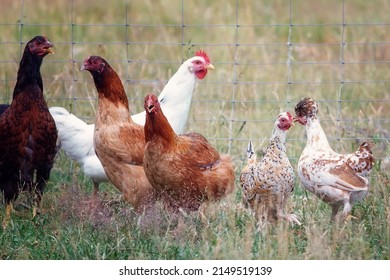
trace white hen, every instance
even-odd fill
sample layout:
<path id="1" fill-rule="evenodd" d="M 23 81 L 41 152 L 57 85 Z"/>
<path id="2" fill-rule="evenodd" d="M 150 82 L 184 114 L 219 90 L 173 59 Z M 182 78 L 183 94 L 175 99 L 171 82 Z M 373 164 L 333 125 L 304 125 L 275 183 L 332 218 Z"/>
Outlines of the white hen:
<path id="1" fill-rule="evenodd" d="M 177 135 L 183 133 L 187 121 L 196 79 L 203 79 L 207 74 L 208 70 L 214 69 L 207 54 L 203 51 L 197 51 L 195 56 L 185 61 L 167 83 L 158 97 L 160 103 L 163 111 L 172 127 Z M 87 124 L 65 109 L 61 107 L 51 107 L 50 111 L 56 123 L 62 148 L 71 159 L 79 162 L 85 174 L 92 178 L 94 184 L 95 192 L 97 192 L 99 182 L 109 181 L 108 180 L 101 164 L 95 153 L 93 145 L 94 124 Z M 131 116 L 135 123 L 145 125 L 145 111 Z"/>
<path id="2" fill-rule="evenodd" d="M 363 142 L 356 152 L 348 154 L 340 154 L 335 152 L 331 147 L 317 117 L 318 110 L 318 106 L 313 99 L 307 97 L 300 100 L 295 107 L 296 121 L 305 126 L 307 135 L 307 142 L 298 162 L 298 174 L 304 187 L 308 190 L 327 203 L 332 207 L 332 220 L 334 220 L 340 208 L 342 208 L 342 220 L 348 219 L 353 204 L 362 199 L 368 194 L 369 188 L 369 180 L 368 176 L 374 163 L 374 159 L 371 149 L 371 143 Z"/>
<path id="3" fill-rule="evenodd" d="M 76 161 L 81 165 L 82 169 L 87 176 L 92 178 L 94 186 L 95 193 L 98 191 L 98 183 L 108 181 L 104 170 L 100 162 L 95 153 L 93 143 L 94 125 L 86 123 L 72 114 L 62 107 L 51 107 L 49 110 L 55 121 L 57 127 L 58 133 L 59 144 L 69 158 Z"/>
<path id="4" fill-rule="evenodd" d="M 204 79 L 208 71 L 214 69 L 214 67 L 210 62 L 208 55 L 203 51 L 198 51 L 194 56 L 183 63 L 167 83 L 158 98 L 161 107 L 165 115 L 176 134 L 180 134 L 184 133 L 184 129 L 187 121 L 196 79 Z M 137 123 L 144 126 L 145 124 L 145 110 L 135 115 L 132 115 L 132 119 Z"/>

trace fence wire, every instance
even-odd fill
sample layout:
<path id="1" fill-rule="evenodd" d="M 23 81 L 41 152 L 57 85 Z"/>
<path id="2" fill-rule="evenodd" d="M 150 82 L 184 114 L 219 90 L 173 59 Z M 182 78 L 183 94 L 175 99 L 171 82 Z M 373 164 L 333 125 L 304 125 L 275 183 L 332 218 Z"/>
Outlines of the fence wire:
<path id="1" fill-rule="evenodd" d="M 390 75 L 388 69 L 390 62 L 390 21 L 379 11 L 390 7 L 388 1 L 372 1 L 367 5 L 378 12 L 371 22 L 365 14 L 369 9 L 359 8 L 363 1 L 318 1 L 320 7 L 333 6 L 329 22 L 322 14 L 326 12 L 309 1 L 242 1 L 238 0 L 218 1 L 197 1 L 197 6 L 191 1 L 182 0 L 170 1 L 63 1 L 23 1 L 4 1 L 3 14 L 9 10 L 11 15 L 3 17 L 0 26 L 2 33 L 0 47 L 1 76 L 0 81 L 1 98 L 4 104 L 10 102 L 13 86 L 16 80 L 16 70 L 25 44 L 35 33 L 46 33 L 55 44 L 59 54 L 45 60 L 44 84 L 49 105 L 67 107 L 76 115 L 89 123 L 93 122 L 96 97 L 90 77 L 79 72 L 79 66 L 85 57 L 103 52 L 111 63 L 119 69 L 130 101 L 134 103 L 137 111 L 143 109 L 140 105 L 146 89 L 160 90 L 181 62 L 188 58 L 193 50 L 200 48 L 206 49 L 218 59 L 213 63 L 221 74 L 209 74 L 205 80 L 198 82 L 192 105 L 188 129 L 198 131 L 217 144 L 226 148 L 227 152 L 243 155 L 247 140 L 257 138 L 261 146 L 270 136 L 276 110 L 292 110 L 299 98 L 310 95 L 325 108 L 320 119 L 330 131 L 328 135 L 336 150 L 350 150 L 350 146 L 341 143 L 353 143 L 367 139 L 377 142 L 377 159 L 386 159 L 388 155 L 390 108 Z M 306 137 L 302 131 L 291 133 L 288 140 L 290 144 L 302 147 Z M 272 9 L 273 5 L 281 7 L 283 12 L 270 14 L 268 20 L 257 20 L 256 14 L 268 9 Z M 150 18 L 137 19 L 137 9 L 149 9 L 154 5 L 159 6 L 150 13 Z M 210 13 L 220 13 L 225 10 L 226 16 L 221 15 L 216 22 L 211 19 Z M 109 16 L 111 8 L 119 13 L 115 16 Z M 88 9 L 96 10 L 96 16 L 87 13 Z M 296 159 L 299 155 L 298 151 L 290 156 Z M 62 10 L 53 13 L 50 8 Z M 90 92 L 82 95 L 80 91 Z"/>

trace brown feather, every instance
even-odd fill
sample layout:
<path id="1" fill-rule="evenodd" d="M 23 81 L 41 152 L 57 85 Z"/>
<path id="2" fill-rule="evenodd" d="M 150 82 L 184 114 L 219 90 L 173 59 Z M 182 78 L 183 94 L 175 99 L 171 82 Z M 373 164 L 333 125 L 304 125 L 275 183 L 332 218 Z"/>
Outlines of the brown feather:
<path id="1" fill-rule="evenodd" d="M 143 167 L 143 162 L 145 142 L 144 130 L 142 126 L 135 123 L 130 116 L 128 100 L 121 81 L 117 74 L 102 57 L 92 56 L 86 59 L 82 68 L 91 72 L 99 95 L 98 107 L 95 124 L 94 142 L 96 154 L 101 162 L 108 178 L 115 187 L 122 192 L 123 198 L 131 204 L 136 210 L 140 212 L 151 205 L 155 201 L 154 194 L 154 190 L 147 179 Z"/>
<path id="2" fill-rule="evenodd" d="M 3 192 L 6 204 L 9 204 L 18 197 L 20 191 L 26 189 L 34 194 L 34 202 L 35 206 L 39 206 L 40 201 L 54 163 L 56 152 L 57 131 L 55 123 L 48 109 L 43 93 L 43 87 L 40 69 L 44 56 L 52 52 L 51 47 L 53 46 L 48 39 L 42 36 L 37 36 L 27 43 L 21 60 L 16 84 L 14 89 L 12 102 L 8 109 L 1 115 L 0 122 L 0 187 Z M 11 209 L 8 205 L 6 209 Z M 9 215 L 10 211 L 6 213 Z"/>
<path id="3" fill-rule="evenodd" d="M 337 185 L 343 189 L 349 190 L 350 191 L 363 190 L 367 190 L 367 180 L 362 177 L 358 175 L 345 163 L 342 165 L 333 167 L 335 168 L 329 168 L 329 173 L 334 175 L 338 177 L 339 179 L 336 183 Z"/>
<path id="4" fill-rule="evenodd" d="M 147 96 L 145 99 L 146 121 L 145 126 L 145 133 L 146 143 L 144 161 L 144 167 L 146 175 L 159 196 L 166 204 L 174 209 L 182 208 L 186 210 L 197 210 L 203 201 L 217 200 L 234 190 L 234 167 L 230 155 L 220 155 L 208 142 L 202 135 L 195 133 L 176 135 L 164 115 L 156 96 Z"/>

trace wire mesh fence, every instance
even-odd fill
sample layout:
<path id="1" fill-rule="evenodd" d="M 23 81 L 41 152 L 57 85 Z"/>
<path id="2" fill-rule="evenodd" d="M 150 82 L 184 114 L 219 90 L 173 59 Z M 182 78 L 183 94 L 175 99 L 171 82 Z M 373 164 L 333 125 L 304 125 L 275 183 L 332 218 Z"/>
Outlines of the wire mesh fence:
<path id="1" fill-rule="evenodd" d="M 217 70 L 196 84 L 187 130 L 200 132 L 226 152 L 242 157 L 249 139 L 256 139 L 258 148 L 266 145 L 278 112 L 286 110 L 292 111 L 299 98 L 310 96 L 319 102 L 321 120 L 332 146 L 341 152 L 352 151 L 362 139 L 376 141 L 376 157 L 380 160 L 386 159 L 389 153 L 390 103 L 390 73 L 388 69 L 390 62 L 390 22 L 388 16 L 390 5 L 388 0 L 362 1 L 343 0 L 301 1 L 290 0 L 268 1 L 245 1 L 241 0 L 209 1 L 164 0 L 156 1 L 65 1 L 27 0 L 17 1 L 3 0 L 0 23 L 0 78 L 1 102 L 10 103 L 19 61 L 25 43 L 34 35 L 46 34 L 56 46 L 56 54 L 45 59 L 42 69 L 45 93 L 49 106 L 63 106 L 85 121 L 93 123 L 97 96 L 90 75 L 78 71 L 84 58 L 94 54 L 105 57 L 121 76 L 130 101 L 132 113 L 141 111 L 143 97 L 151 91 L 157 95 L 182 62 L 199 49 L 206 50 Z M 292 160 L 297 159 L 305 142 L 303 127 L 290 131 L 288 139 L 289 151 Z"/>

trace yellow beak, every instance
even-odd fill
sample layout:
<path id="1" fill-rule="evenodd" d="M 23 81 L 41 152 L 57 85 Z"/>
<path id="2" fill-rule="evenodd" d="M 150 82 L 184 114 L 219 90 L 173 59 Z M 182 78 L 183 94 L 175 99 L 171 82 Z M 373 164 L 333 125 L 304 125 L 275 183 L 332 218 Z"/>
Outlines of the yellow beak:
<path id="1" fill-rule="evenodd" d="M 209 70 L 214 70 L 215 69 L 213 65 L 211 63 L 207 65 L 206 66 L 205 68 Z"/>

